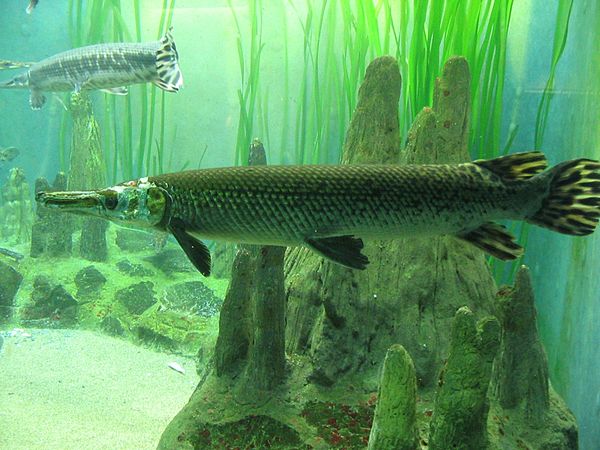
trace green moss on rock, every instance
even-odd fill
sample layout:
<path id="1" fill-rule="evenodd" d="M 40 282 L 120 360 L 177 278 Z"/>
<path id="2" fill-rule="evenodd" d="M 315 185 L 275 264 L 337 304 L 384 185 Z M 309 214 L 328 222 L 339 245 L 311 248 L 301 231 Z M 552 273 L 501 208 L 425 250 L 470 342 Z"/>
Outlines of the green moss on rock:
<path id="1" fill-rule="evenodd" d="M 135 331 L 138 338 L 148 344 L 157 346 L 164 349 L 171 350 L 180 349 L 191 352 L 196 352 L 203 340 L 203 334 L 198 330 L 203 330 L 207 328 L 207 323 L 206 319 L 191 316 L 171 311 L 161 311 L 157 304 L 144 313 L 140 318 L 135 327 Z"/>
<path id="2" fill-rule="evenodd" d="M 307 402 L 301 414 L 308 423 L 315 427 L 317 436 L 325 442 L 329 448 L 364 448 L 368 443 L 374 413 L 376 396 L 373 396 L 369 401 L 354 405 L 331 402 L 315 401 Z"/>
<path id="3" fill-rule="evenodd" d="M 309 445 L 303 444 L 297 431 L 285 424 L 268 416 L 260 415 L 252 415 L 238 421 L 214 425 L 206 424 L 200 427 L 197 434 L 188 438 L 183 432 L 177 439 L 181 441 L 186 440 L 192 444 L 194 449 L 200 450 L 211 449 L 264 449 L 268 448 L 281 449 L 287 448 L 292 449 L 311 449 Z"/>
<path id="4" fill-rule="evenodd" d="M 149 281 L 139 282 L 123 289 L 118 290 L 115 294 L 115 301 L 119 302 L 124 305 L 131 314 L 140 315 L 157 302 L 154 293 L 154 284 Z"/>

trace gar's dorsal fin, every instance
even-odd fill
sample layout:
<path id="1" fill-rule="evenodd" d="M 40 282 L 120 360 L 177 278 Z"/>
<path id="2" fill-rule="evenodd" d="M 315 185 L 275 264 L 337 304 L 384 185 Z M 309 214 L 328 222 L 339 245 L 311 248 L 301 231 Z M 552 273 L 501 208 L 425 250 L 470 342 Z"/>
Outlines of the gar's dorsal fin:
<path id="1" fill-rule="evenodd" d="M 207 277 L 210 275 L 211 267 L 211 257 L 209 249 L 205 244 L 188 233 L 182 220 L 173 218 L 168 225 L 168 230 L 172 233 L 181 247 L 184 251 L 186 255 L 192 263 L 203 275 Z"/>
<path id="2" fill-rule="evenodd" d="M 486 160 L 475 160 L 473 163 L 490 171 L 502 178 L 506 180 L 524 180 L 530 178 L 546 169 L 548 164 L 544 153 L 536 151 L 513 154 L 492 159 Z"/>

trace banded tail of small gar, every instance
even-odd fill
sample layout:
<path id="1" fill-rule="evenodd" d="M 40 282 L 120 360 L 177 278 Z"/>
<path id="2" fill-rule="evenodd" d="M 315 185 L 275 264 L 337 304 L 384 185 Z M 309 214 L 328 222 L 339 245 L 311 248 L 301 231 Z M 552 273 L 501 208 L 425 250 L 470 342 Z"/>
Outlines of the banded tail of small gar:
<path id="1" fill-rule="evenodd" d="M 28 71 L 10 80 L 0 84 L 0 88 L 30 89 L 30 104 L 33 109 L 40 109 L 46 101 L 43 92 L 93 90 L 99 89 L 113 94 L 122 95 L 128 94 L 126 86 L 133 84 L 151 82 L 167 92 L 176 92 L 184 85 L 178 62 L 178 53 L 170 31 L 159 41 L 146 43 L 113 43 L 92 45 L 63 52 L 31 65 Z"/>
<path id="2" fill-rule="evenodd" d="M 31 14 L 39 2 L 39 0 L 30 0 L 28 5 L 26 9 L 26 12 L 27 14 Z"/>
<path id="3" fill-rule="evenodd" d="M 36 63 L 32 62 L 25 62 L 15 61 L 0 59 L 0 70 L 5 70 L 21 68 L 27 68 Z"/>
<path id="4" fill-rule="evenodd" d="M 365 269 L 369 261 L 362 252 L 363 243 L 360 238 L 387 239 L 415 235 L 454 235 L 503 260 L 516 258 L 524 252 L 504 227 L 493 221 L 504 219 L 523 220 L 564 234 L 587 235 L 594 231 L 600 217 L 600 163 L 589 159 L 578 159 L 564 162 L 548 170 L 546 158 L 539 152 L 529 152 L 453 165 L 373 165 L 253 166 L 195 170 L 143 178 L 100 190 L 72 192 L 41 192 L 36 198 L 40 205 L 81 214 L 99 216 L 128 226 L 157 228 L 171 232 L 195 266 L 205 276 L 210 275 L 210 252 L 198 238 L 205 238 L 246 243 L 307 247 L 328 259 L 353 269 Z"/>

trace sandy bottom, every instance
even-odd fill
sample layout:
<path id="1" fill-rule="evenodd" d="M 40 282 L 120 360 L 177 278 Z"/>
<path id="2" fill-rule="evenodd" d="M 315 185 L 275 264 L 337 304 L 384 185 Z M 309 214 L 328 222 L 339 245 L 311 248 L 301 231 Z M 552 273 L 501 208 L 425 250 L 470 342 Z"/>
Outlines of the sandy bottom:
<path id="1" fill-rule="evenodd" d="M 66 330 L 25 330 L 25 334 L 18 332 L 16 336 L 7 336 L 9 330 L 3 330 L 4 344 L 0 352 L 0 449 L 50 450 L 55 449 L 154 449 L 171 418 L 185 405 L 198 381 L 193 361 L 176 356 L 156 352 L 136 346 L 126 341 L 86 331 Z M 167 366 L 175 361 L 185 368 L 185 375 L 178 373 Z"/>

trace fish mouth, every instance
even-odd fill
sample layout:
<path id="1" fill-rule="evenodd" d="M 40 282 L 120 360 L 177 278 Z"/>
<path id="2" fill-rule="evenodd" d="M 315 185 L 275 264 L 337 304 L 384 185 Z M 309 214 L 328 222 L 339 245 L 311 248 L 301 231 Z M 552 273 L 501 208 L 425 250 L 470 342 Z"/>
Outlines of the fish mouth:
<path id="1" fill-rule="evenodd" d="M 48 208 L 65 210 L 73 212 L 77 212 L 91 214 L 98 213 L 98 210 L 103 208 L 102 197 L 97 191 L 57 191 L 55 192 L 38 192 L 35 197 L 36 202 L 40 205 Z"/>

